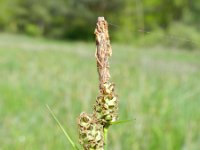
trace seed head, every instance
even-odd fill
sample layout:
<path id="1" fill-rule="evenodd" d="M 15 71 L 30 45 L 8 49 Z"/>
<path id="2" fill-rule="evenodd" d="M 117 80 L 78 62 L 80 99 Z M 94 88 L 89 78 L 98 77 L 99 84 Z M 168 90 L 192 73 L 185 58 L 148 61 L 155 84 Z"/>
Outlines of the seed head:
<path id="1" fill-rule="evenodd" d="M 97 120 L 94 115 L 90 115 L 86 113 L 81 113 L 78 120 L 79 130 L 79 141 L 82 146 L 83 144 L 84 150 L 96 149 L 94 150 L 103 150 L 104 141 L 103 136 L 103 127 L 99 122 L 98 124 Z"/>
<path id="2" fill-rule="evenodd" d="M 104 126 L 107 125 L 111 124 L 111 122 L 115 122 L 117 120 L 118 116 L 117 112 L 118 108 L 118 101 L 117 97 L 114 92 L 114 84 L 108 82 L 106 83 L 105 83 L 100 86 L 101 90 L 100 94 L 97 98 L 96 100 L 96 104 L 94 106 L 94 113 L 97 117 L 97 118 Z"/>

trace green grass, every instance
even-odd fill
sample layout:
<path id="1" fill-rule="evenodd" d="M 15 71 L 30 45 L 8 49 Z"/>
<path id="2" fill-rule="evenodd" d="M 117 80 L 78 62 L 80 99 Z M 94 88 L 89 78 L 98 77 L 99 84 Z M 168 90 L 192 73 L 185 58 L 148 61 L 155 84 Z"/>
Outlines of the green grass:
<path id="1" fill-rule="evenodd" d="M 80 42 L 63 42 L 41 39 L 35 39 L 18 35 L 0 34 L 0 149 L 3 150 L 51 150 L 72 149 L 70 144 L 65 138 L 62 132 L 54 121 L 46 108 L 46 104 L 50 106 L 62 124 L 76 142 L 78 142 L 76 121 L 78 116 L 82 111 L 91 112 L 96 97 L 98 93 L 98 79 L 94 55 L 95 49 L 95 44 Z M 116 92 L 118 93 L 120 101 L 120 120 L 135 119 L 130 123 L 117 125 L 113 125 L 109 132 L 109 150 L 197 150 L 200 146 L 200 56 L 200 52 L 196 51 L 185 51 L 173 50 L 169 51 L 164 48 L 158 48 L 152 49 L 147 47 L 143 49 L 137 49 L 130 45 L 121 45 L 113 44 L 113 56 L 111 59 L 111 69 L 112 81 L 116 83 Z"/>

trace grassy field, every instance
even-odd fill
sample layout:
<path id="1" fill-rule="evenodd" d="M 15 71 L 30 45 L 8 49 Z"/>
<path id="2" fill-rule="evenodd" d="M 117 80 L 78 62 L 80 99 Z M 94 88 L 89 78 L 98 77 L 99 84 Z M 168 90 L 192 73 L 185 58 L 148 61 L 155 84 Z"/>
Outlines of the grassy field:
<path id="1" fill-rule="evenodd" d="M 46 103 L 52 108 L 58 118 L 75 141 L 78 141 L 77 132 L 76 119 L 82 111 L 91 112 L 96 97 L 98 93 L 98 80 L 94 55 L 95 49 L 95 45 L 82 42 L 64 42 L 41 39 L 35 39 L 18 35 L 0 34 L 0 150 L 53 150 L 72 149 L 70 144 L 65 138 L 46 108 Z M 131 46 L 113 44 L 113 56 L 111 59 L 111 71 L 112 79 L 116 84 L 116 92 L 118 93 L 120 101 L 120 119 L 135 119 L 130 123 L 112 126 L 109 132 L 109 150 L 198 150 L 200 145 L 200 52 L 196 51 L 181 51 L 173 49 L 169 50 L 162 48 L 148 48 L 138 49 Z"/>

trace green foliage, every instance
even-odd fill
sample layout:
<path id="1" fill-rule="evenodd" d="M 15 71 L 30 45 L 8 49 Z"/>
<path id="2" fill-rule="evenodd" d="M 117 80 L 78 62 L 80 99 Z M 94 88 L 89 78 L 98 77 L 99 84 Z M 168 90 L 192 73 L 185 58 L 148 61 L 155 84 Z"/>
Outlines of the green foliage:
<path id="1" fill-rule="evenodd" d="M 141 31 L 141 37 L 138 39 L 137 44 L 140 46 L 145 47 L 147 46 L 150 47 L 148 46 L 152 47 L 156 45 L 161 45 L 165 43 L 163 42 L 167 39 L 165 39 L 166 37 L 164 31 L 162 29 L 158 29 L 151 32 L 147 32 L 149 31 L 145 32 Z"/>
<path id="2" fill-rule="evenodd" d="M 27 33 L 29 35 L 34 36 L 38 36 L 42 34 L 42 33 L 41 29 L 37 26 L 33 24 L 27 24 L 25 28 L 25 33 Z"/>
<path id="3" fill-rule="evenodd" d="M 139 29 L 146 30 L 153 32 L 155 39 L 159 39 L 154 32 L 160 32 L 159 30 L 164 33 L 169 30 L 171 30 L 172 23 L 177 22 L 185 26 L 189 25 L 192 28 L 197 28 L 199 33 L 199 28 L 200 18 L 199 20 L 200 6 L 198 1 L 176 0 L 161 1 L 155 0 L 108 0 L 55 0 L 0 0 L 0 29 L 4 31 L 24 33 L 35 36 L 40 35 L 53 38 L 62 38 L 74 40 L 89 40 L 93 39 L 93 33 L 96 20 L 98 16 L 105 16 L 110 25 L 110 34 L 113 40 L 124 42 L 132 42 L 142 37 L 138 31 Z M 186 36 L 181 38 L 187 38 Z M 152 40 L 150 43 L 154 43 Z"/>
<path id="4" fill-rule="evenodd" d="M 172 23 L 171 23 L 167 31 L 164 32 L 162 29 L 157 29 L 153 31 L 150 32 L 146 31 L 140 31 L 142 36 L 139 36 L 141 37 L 137 39 L 136 44 L 137 45 L 144 47 L 155 47 L 155 45 L 159 46 L 164 45 L 165 47 L 181 49 L 194 50 L 196 50 L 200 48 L 200 44 L 199 43 L 200 39 L 200 35 L 197 29 L 198 28 L 192 28 L 188 25 L 176 22 Z"/>
<path id="5" fill-rule="evenodd" d="M 200 35 L 197 29 L 193 28 L 192 29 L 189 25 L 185 25 L 178 23 L 174 23 L 173 25 L 172 23 L 167 34 L 168 38 L 169 39 L 165 40 L 165 44 L 172 47 L 183 48 L 190 49 L 188 50 L 198 49 L 200 46 Z"/>

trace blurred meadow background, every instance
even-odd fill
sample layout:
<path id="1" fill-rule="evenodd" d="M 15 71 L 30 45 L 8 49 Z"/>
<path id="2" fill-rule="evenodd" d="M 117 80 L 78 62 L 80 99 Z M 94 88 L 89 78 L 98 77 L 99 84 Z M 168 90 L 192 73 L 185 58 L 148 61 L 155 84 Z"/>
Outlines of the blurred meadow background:
<path id="1" fill-rule="evenodd" d="M 51 150 L 72 149 L 70 145 L 46 108 L 46 103 L 50 106 L 71 137 L 78 143 L 78 137 L 76 119 L 82 111 L 91 112 L 98 92 L 98 76 L 96 68 L 94 30 L 98 16 L 104 16 L 108 22 L 113 52 L 110 62 L 112 81 L 116 83 L 116 90 L 120 100 L 120 120 L 133 119 L 130 123 L 114 125 L 109 129 L 109 150 L 198 150 L 200 146 L 200 41 L 200 3 L 196 0 L 167 0 L 163 1 L 155 0 L 57 0 L 0 0 L 0 150 Z"/>

